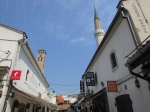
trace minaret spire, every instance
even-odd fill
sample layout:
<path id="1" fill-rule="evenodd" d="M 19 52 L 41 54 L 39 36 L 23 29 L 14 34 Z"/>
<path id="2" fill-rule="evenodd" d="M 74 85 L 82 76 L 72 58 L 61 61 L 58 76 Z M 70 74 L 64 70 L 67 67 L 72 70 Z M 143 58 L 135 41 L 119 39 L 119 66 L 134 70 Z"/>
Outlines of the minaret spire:
<path id="1" fill-rule="evenodd" d="M 97 12 L 95 6 L 94 7 L 94 20 L 95 30 L 94 34 L 96 39 L 97 47 L 98 47 L 102 40 L 104 36 L 104 29 L 103 31 L 102 27 L 100 23 L 100 20 Z"/>
<path id="2" fill-rule="evenodd" d="M 97 12 L 95 6 L 94 7 L 94 20 L 99 19 L 98 13 Z"/>

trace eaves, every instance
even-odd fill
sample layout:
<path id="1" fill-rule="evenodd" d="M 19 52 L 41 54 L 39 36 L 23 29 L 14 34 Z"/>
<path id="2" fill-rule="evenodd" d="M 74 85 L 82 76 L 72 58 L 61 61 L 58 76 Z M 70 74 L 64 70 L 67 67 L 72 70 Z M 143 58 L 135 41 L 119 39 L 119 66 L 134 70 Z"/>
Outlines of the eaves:
<path id="1" fill-rule="evenodd" d="M 48 88 L 49 86 L 49 85 L 44 75 L 40 69 L 38 64 L 32 52 L 30 47 L 29 46 L 28 42 L 27 41 L 25 45 L 23 45 L 23 48 L 28 57 L 32 63 L 33 65 L 36 69 L 40 75 L 39 75 L 45 83 Z"/>
<path id="2" fill-rule="evenodd" d="M 4 24 L 0 23 L 0 27 L 1 26 L 5 28 L 13 31 L 21 34 L 24 34 L 24 32 L 11 27 Z"/>

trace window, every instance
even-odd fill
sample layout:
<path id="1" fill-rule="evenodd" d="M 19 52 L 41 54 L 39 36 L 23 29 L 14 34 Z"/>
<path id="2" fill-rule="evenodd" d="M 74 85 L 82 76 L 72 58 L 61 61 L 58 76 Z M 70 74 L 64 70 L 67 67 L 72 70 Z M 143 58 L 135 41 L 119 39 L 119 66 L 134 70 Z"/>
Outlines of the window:
<path id="1" fill-rule="evenodd" d="M 28 68 L 26 74 L 26 80 L 25 78 L 26 82 L 28 80 L 29 70 Z"/>
<path id="2" fill-rule="evenodd" d="M 38 61 L 42 61 L 43 59 L 42 55 L 41 54 L 38 58 Z"/>
<path id="3" fill-rule="evenodd" d="M 117 66 L 117 63 L 116 56 L 114 52 L 112 52 L 110 56 L 112 67 L 114 70 Z"/>
<path id="4" fill-rule="evenodd" d="M 38 62 L 40 59 L 40 57 L 38 57 Z"/>
<path id="5" fill-rule="evenodd" d="M 42 56 L 41 58 L 41 62 L 43 60 Z"/>

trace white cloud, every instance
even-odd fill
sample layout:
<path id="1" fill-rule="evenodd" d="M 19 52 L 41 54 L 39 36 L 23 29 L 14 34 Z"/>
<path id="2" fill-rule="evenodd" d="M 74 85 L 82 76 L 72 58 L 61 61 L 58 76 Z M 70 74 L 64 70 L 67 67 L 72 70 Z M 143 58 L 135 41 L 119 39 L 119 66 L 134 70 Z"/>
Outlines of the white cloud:
<path id="1" fill-rule="evenodd" d="M 90 38 L 85 37 L 81 37 L 79 38 L 73 39 L 71 40 L 71 44 L 77 45 L 78 44 L 85 46 L 93 45 L 93 41 L 91 40 L 90 39 Z"/>
<path id="2" fill-rule="evenodd" d="M 87 40 L 83 37 L 79 38 L 71 40 L 71 43 L 76 43 L 85 42 Z"/>

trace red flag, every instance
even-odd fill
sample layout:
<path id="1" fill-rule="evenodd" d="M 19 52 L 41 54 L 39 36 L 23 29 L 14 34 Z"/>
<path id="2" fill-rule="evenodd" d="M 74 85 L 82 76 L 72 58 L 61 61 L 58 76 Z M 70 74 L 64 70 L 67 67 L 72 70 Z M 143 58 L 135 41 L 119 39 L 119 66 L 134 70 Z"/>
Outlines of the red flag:
<path id="1" fill-rule="evenodd" d="M 10 75 L 10 80 L 20 80 L 21 74 L 22 71 L 20 70 L 13 70 L 11 76 Z"/>

